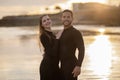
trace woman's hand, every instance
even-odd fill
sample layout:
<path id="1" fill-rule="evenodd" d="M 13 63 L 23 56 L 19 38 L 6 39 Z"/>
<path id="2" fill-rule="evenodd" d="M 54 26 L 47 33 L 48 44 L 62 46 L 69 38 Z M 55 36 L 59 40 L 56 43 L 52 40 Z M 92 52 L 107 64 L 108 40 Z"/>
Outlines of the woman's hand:
<path id="1" fill-rule="evenodd" d="M 61 36 L 63 32 L 63 30 L 60 30 L 56 35 L 56 39 L 59 39 Z"/>

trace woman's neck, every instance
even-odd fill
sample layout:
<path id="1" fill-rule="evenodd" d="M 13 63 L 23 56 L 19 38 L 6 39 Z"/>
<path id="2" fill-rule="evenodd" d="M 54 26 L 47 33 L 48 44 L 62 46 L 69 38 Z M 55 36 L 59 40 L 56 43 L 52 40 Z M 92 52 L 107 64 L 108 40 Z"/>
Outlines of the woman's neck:
<path id="1" fill-rule="evenodd" d="M 51 29 L 52 28 L 45 28 L 46 31 L 52 32 Z"/>

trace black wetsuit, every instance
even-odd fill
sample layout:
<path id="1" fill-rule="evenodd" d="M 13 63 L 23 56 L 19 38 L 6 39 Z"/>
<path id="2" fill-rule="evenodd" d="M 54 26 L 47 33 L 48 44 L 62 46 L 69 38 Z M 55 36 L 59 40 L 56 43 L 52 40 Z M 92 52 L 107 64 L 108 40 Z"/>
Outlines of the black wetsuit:
<path id="1" fill-rule="evenodd" d="M 72 26 L 73 27 L 69 27 L 69 28 L 64 30 L 60 38 L 60 45 L 59 49 L 60 53 L 61 69 L 63 75 L 65 79 L 66 80 L 77 80 L 77 77 L 74 78 L 72 72 L 75 66 L 80 66 L 80 68 L 84 57 L 84 44 L 83 39 L 81 33 Z M 78 54 L 78 59 L 76 58 L 75 53 L 76 48 L 78 48 L 79 54 L 78 52 L 79 56 Z"/>
<path id="2" fill-rule="evenodd" d="M 59 80 L 59 72 L 58 61 L 59 63 L 57 48 L 58 50 L 57 45 L 58 41 L 56 40 L 54 34 L 53 36 L 52 32 L 47 31 L 46 30 L 47 36 L 44 32 L 40 37 L 41 42 L 44 47 L 44 53 L 45 51 L 43 58 L 43 59 L 40 66 L 40 80 Z"/>

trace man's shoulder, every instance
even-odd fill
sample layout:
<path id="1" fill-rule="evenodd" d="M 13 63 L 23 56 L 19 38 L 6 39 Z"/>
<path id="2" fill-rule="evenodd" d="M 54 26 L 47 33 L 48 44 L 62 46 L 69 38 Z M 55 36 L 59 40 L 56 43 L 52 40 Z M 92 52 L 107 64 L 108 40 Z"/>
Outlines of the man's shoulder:
<path id="1" fill-rule="evenodd" d="M 77 29 L 73 27 L 73 29 L 72 29 L 74 33 L 80 33 L 81 34 L 80 30 Z"/>

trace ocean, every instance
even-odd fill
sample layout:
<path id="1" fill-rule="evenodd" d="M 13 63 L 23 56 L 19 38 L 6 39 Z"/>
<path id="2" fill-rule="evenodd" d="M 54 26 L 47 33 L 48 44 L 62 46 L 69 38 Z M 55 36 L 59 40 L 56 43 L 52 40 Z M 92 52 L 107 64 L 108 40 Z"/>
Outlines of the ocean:
<path id="1" fill-rule="evenodd" d="M 37 26 L 33 26 L 29 27 L 28 26 L 20 27 L 19 26 L 13 27 L 6 27 L 2 26 L 4 27 L 0 27 L 0 80 L 39 80 L 40 76 L 39 75 L 39 69 L 40 63 L 42 59 L 43 52 L 42 47 L 39 47 L 38 42 L 38 28 Z M 82 74 L 78 76 L 78 80 L 120 80 L 120 35 L 120 27 L 106 27 L 102 25 L 75 25 L 75 28 L 79 29 L 82 33 L 85 45 L 85 56 L 81 69 L 82 69 L 81 73 Z M 60 26 L 55 26 L 51 28 L 53 29 L 51 30 L 60 30 L 64 28 Z M 77 55 L 77 51 L 76 49 L 76 53 Z"/>

